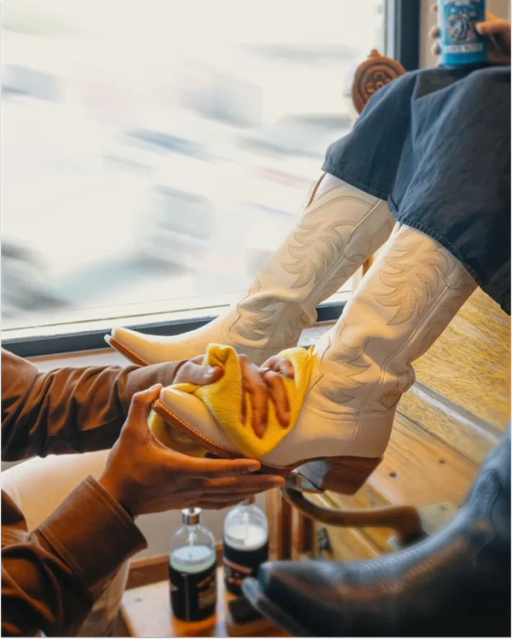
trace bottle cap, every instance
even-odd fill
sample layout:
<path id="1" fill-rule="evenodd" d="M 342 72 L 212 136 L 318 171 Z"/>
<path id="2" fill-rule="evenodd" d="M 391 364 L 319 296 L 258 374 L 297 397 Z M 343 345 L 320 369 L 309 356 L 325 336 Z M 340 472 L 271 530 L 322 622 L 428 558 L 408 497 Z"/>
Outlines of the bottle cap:
<path id="1" fill-rule="evenodd" d="M 188 525 L 198 525 L 200 520 L 200 516 L 201 510 L 200 508 L 189 508 L 182 510 L 182 520 L 183 524 Z"/>
<path id="2" fill-rule="evenodd" d="M 246 506 L 254 504 L 256 500 L 254 495 L 251 497 L 250 497 L 241 502 L 242 504 L 242 505 Z"/>

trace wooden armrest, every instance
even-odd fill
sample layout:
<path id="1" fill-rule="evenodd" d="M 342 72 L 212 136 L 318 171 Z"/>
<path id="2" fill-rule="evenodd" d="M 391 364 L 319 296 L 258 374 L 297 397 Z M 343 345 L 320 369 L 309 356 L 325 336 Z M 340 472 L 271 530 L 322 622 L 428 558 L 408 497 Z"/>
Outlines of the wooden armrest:
<path id="1" fill-rule="evenodd" d="M 418 510 L 412 506 L 402 505 L 377 508 L 357 509 L 347 509 L 325 508 L 311 502 L 301 492 L 289 489 L 282 489 L 282 493 L 287 501 L 303 515 L 319 522 L 339 527 L 376 527 L 392 529 L 396 531 L 399 542 L 403 545 L 416 542 L 426 536 Z"/>

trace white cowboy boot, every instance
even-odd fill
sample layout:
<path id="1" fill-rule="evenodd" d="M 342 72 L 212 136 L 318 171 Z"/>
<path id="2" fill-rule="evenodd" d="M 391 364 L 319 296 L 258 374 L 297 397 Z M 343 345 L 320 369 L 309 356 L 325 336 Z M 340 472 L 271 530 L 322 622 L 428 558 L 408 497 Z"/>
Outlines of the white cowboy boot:
<path id="1" fill-rule="evenodd" d="M 284 348 L 296 345 L 302 330 L 316 322 L 316 306 L 336 292 L 355 272 L 389 237 L 394 221 L 387 203 L 363 192 L 330 175 L 325 175 L 316 184 L 303 215 L 292 233 L 261 270 L 244 299 L 221 316 L 200 329 L 172 337 L 144 335 L 124 328 L 114 328 L 108 343 L 136 363 L 144 365 L 166 361 L 188 359 L 204 353 L 209 342 L 233 346 L 240 353 L 244 353 L 255 363 L 261 363 Z"/>
<path id="2" fill-rule="evenodd" d="M 476 287 L 476 283 L 459 261 L 433 239 L 411 228 L 402 226 L 393 234 L 364 278 L 336 324 L 322 339 L 314 351 L 313 367 L 299 417 L 276 447 L 259 459 L 266 470 L 286 474 L 299 465 L 313 461 L 328 461 L 330 472 L 337 476 L 338 492 L 353 493 L 359 488 L 379 462 L 386 448 L 390 436 L 397 404 L 402 394 L 413 384 L 415 377 L 411 363 L 430 348 Z M 163 389 L 155 408 L 158 414 L 207 450 L 223 456 L 239 456 L 240 452 L 198 397 L 170 389 Z"/>

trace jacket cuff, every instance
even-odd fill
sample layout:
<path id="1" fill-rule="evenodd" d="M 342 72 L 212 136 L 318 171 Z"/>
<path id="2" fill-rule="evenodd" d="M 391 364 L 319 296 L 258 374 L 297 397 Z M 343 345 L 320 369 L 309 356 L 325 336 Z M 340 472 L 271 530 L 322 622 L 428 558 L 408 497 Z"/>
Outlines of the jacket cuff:
<path id="1" fill-rule="evenodd" d="M 137 552 L 147 547 L 147 542 L 129 515 L 119 503 L 91 476 L 84 480 L 46 520 L 39 526 L 38 531 L 63 559 L 88 590 L 98 592 L 120 567 L 126 561 Z"/>

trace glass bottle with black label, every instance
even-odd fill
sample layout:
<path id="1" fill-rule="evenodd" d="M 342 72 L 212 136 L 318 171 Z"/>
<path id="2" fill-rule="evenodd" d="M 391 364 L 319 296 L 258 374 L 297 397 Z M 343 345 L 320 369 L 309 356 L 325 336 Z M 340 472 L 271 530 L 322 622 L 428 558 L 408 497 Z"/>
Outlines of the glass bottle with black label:
<path id="1" fill-rule="evenodd" d="M 215 612 L 217 595 L 216 588 L 216 563 L 215 540 L 213 534 L 207 529 L 200 525 L 200 509 L 196 508 L 182 510 L 182 520 L 184 525 L 171 537 L 169 561 L 170 594 L 172 611 L 176 618 L 186 621 L 199 621 L 208 617 Z"/>
<path id="2" fill-rule="evenodd" d="M 268 560 L 268 524 L 266 516 L 260 508 L 255 505 L 255 498 L 250 498 L 228 512 L 224 524 L 223 547 L 223 558 L 225 585 L 228 591 L 236 595 L 241 595 L 241 583 L 248 576 L 256 577 L 260 565 Z"/>

